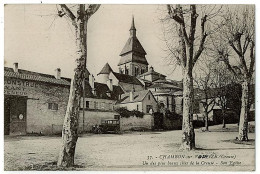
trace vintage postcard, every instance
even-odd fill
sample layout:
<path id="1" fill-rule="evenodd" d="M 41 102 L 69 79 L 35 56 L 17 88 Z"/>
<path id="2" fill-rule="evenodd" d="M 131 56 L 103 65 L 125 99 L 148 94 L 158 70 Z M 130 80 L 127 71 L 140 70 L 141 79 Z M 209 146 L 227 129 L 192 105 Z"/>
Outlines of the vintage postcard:
<path id="1" fill-rule="evenodd" d="M 255 44 L 255 5 L 199 4 L 131 4 L 77 4 L 4 4 L 4 11 L 4 103 L 3 121 L 4 133 L 4 171 L 11 171 L 61 171 L 65 170 L 96 171 L 126 170 L 137 171 L 255 171 L 255 165 Z"/>

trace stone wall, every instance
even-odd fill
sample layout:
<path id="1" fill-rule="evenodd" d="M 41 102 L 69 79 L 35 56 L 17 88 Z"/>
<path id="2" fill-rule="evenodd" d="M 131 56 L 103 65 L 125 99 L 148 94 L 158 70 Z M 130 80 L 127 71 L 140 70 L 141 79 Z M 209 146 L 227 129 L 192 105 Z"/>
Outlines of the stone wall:
<path id="1" fill-rule="evenodd" d="M 114 116 L 119 114 L 115 112 L 111 112 L 93 111 L 85 111 L 84 122 L 84 124 L 83 123 L 83 111 L 80 112 L 79 123 L 79 132 L 90 132 L 92 130 L 92 126 L 96 125 L 100 125 L 102 120 L 105 119 L 113 119 L 116 117 Z M 83 124 L 84 126 L 84 130 L 83 128 Z"/>
<path id="2" fill-rule="evenodd" d="M 132 116 L 128 118 L 120 118 L 120 129 L 121 131 L 125 131 L 135 129 L 146 129 L 151 130 L 153 128 L 154 124 L 154 119 L 152 115 L 148 114 L 147 114 L 142 117 L 144 118 L 140 118 L 138 117 Z"/>

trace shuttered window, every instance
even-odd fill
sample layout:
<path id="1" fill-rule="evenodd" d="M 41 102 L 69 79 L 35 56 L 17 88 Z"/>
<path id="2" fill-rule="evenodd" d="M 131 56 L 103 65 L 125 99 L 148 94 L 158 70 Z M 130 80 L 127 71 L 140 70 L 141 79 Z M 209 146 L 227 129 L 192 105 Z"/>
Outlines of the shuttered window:
<path id="1" fill-rule="evenodd" d="M 53 110 L 58 110 L 58 104 L 56 103 L 48 103 L 48 109 Z"/>

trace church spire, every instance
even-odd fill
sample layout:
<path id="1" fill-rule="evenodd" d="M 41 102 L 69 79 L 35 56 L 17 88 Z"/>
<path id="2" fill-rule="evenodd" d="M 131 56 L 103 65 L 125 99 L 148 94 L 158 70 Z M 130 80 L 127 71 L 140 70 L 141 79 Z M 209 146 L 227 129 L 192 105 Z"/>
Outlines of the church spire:
<path id="1" fill-rule="evenodd" d="M 130 37 L 136 37 L 136 30 L 134 20 L 134 16 L 132 16 L 132 22 L 131 27 L 129 31 L 130 31 Z"/>

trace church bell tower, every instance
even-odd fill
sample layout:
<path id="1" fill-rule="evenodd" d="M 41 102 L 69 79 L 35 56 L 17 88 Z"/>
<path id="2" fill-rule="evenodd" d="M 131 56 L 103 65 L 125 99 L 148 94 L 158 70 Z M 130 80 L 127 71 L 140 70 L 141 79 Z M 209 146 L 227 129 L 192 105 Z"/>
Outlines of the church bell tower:
<path id="1" fill-rule="evenodd" d="M 146 53 L 144 49 L 138 39 L 136 35 L 136 30 L 135 26 L 134 17 L 132 17 L 132 21 L 130 29 L 130 36 L 122 50 L 120 54 L 121 57 L 119 63 L 118 62 L 119 71 L 121 74 L 125 74 L 133 76 L 137 76 L 144 73 L 148 71 L 148 65 L 149 65 L 146 59 Z"/>

